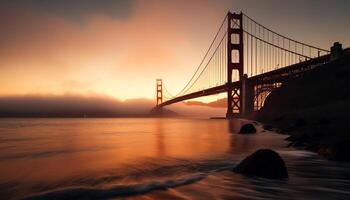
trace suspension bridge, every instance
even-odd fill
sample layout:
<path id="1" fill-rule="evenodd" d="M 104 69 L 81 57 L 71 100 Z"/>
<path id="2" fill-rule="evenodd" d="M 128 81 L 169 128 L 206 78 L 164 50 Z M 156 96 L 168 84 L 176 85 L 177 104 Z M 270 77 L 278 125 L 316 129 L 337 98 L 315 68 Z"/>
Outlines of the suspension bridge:
<path id="1" fill-rule="evenodd" d="M 157 104 L 156 108 L 161 108 L 168 105 L 187 100 L 200 97 L 222 93 L 227 93 L 227 110 L 226 117 L 229 118 L 247 116 L 262 108 L 266 97 L 274 90 L 282 85 L 287 83 L 290 79 L 298 77 L 315 68 L 338 58 L 342 52 L 341 44 L 335 43 L 331 50 L 327 50 L 298 41 L 282 35 L 266 27 L 243 13 L 234 13 L 228 12 L 220 26 L 204 57 L 193 75 L 180 92 L 175 95 L 171 95 L 164 85 L 162 79 L 157 79 L 156 91 L 157 97 Z"/>

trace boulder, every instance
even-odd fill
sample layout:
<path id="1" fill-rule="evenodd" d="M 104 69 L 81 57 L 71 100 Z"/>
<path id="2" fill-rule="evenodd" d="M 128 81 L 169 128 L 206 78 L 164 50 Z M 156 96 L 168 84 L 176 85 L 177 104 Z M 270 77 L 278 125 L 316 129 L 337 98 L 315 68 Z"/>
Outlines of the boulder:
<path id="1" fill-rule="evenodd" d="M 266 130 L 272 131 L 273 130 L 273 126 L 269 125 L 270 124 L 266 124 L 262 127 Z"/>
<path id="2" fill-rule="evenodd" d="M 243 134 L 247 134 L 256 133 L 256 129 L 253 124 L 247 123 L 249 124 L 244 124 L 240 129 L 239 133 Z"/>
<path id="3" fill-rule="evenodd" d="M 317 151 L 319 155 L 323 156 L 330 160 L 341 161 L 350 161 L 350 153 L 349 155 L 350 149 L 350 141 L 345 139 L 344 141 L 344 139 L 341 141 L 334 142 L 334 144 L 328 144 L 326 145 L 324 144 L 319 147 Z"/>
<path id="4" fill-rule="evenodd" d="M 279 155 L 278 153 L 270 149 L 261 149 L 247 157 L 233 169 L 233 171 L 239 173 L 244 174 L 250 176 L 254 176 L 272 179 L 281 179 L 288 178 L 288 174 L 286 166 L 283 160 Z"/>
<path id="5" fill-rule="evenodd" d="M 329 124 L 330 122 L 330 120 L 326 118 L 321 118 L 318 120 L 319 124 L 325 125 L 323 124 Z"/>
<path id="6" fill-rule="evenodd" d="M 308 125 L 307 121 L 301 118 L 297 118 L 299 119 L 294 119 L 287 128 L 283 129 L 284 132 L 292 132 L 304 127 Z"/>
<path id="7" fill-rule="evenodd" d="M 298 118 L 294 120 L 293 125 L 297 128 L 306 126 L 308 124 L 306 120 L 302 118 Z"/>

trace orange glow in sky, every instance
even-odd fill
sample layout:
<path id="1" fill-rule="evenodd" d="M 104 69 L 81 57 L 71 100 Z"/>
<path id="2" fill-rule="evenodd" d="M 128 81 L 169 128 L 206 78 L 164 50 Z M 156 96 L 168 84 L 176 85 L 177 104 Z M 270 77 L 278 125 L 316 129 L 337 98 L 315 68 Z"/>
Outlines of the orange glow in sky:
<path id="1" fill-rule="evenodd" d="M 199 64 L 215 33 L 223 17 L 229 9 L 237 11 L 244 10 L 253 17 L 269 27 L 294 38 L 314 44 L 321 47 L 328 48 L 335 39 L 342 40 L 344 46 L 349 46 L 348 29 L 338 34 L 321 32 L 321 24 L 315 24 L 307 29 L 296 29 L 300 25 L 306 27 L 307 18 L 289 16 L 277 17 L 282 14 L 278 12 L 271 12 L 276 5 L 267 3 L 264 11 L 260 8 L 263 4 L 258 1 L 236 1 L 232 0 L 212 1 L 202 1 L 198 0 L 190 1 L 143 1 L 130 1 L 130 8 L 123 17 L 112 16 L 100 10 L 95 12 L 88 12 L 81 14 L 80 18 L 74 19 L 67 17 L 64 13 L 40 12 L 28 5 L 10 4 L 1 3 L 0 16 L 0 69 L 0 95 L 49 94 L 101 94 L 111 96 L 123 100 L 133 98 L 155 98 L 155 78 L 163 78 L 164 83 L 171 92 L 175 93 L 181 89 L 189 79 Z M 280 5 L 281 9 L 291 8 L 288 4 Z M 342 26 L 343 21 L 338 21 L 338 27 Z M 286 20 L 289 24 L 279 23 Z"/>

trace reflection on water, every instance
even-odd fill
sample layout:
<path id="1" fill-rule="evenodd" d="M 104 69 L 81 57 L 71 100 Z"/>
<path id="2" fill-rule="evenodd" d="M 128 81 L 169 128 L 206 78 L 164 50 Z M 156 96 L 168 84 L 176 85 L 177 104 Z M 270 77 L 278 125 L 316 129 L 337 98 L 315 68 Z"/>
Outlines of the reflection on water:
<path id="1" fill-rule="evenodd" d="M 48 199 L 116 198 L 122 196 L 132 199 L 265 199 L 273 198 L 282 199 L 308 198 L 313 199 L 346 199 L 350 194 L 350 172 L 348 164 L 326 161 L 311 153 L 286 148 L 283 140 L 285 136 L 264 132 L 253 135 L 236 135 L 242 121 L 211 120 L 204 119 L 0 119 L 0 199 L 16 199 L 30 196 Z M 283 181 L 274 181 L 242 176 L 231 172 L 230 169 L 248 154 L 260 148 L 274 148 L 285 158 L 291 177 Z"/>

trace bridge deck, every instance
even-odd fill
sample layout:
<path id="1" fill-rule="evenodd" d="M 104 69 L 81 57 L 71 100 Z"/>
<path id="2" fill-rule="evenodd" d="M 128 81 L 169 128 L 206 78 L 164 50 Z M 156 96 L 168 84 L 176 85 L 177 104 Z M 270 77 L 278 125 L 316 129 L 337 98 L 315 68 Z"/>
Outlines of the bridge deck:
<path id="1" fill-rule="evenodd" d="M 251 77 L 247 80 L 249 84 L 264 84 L 269 83 L 282 82 L 288 78 L 297 76 L 306 71 L 313 69 L 318 66 L 327 62 L 330 60 L 330 54 L 308 60 L 295 64 L 285 67 L 264 73 Z M 224 85 L 217 86 L 192 93 L 177 97 L 159 104 L 159 107 L 161 107 L 190 99 L 207 96 L 227 92 L 228 87 L 225 83 Z M 231 86 L 232 88 L 239 87 L 240 81 L 234 81 Z"/>

